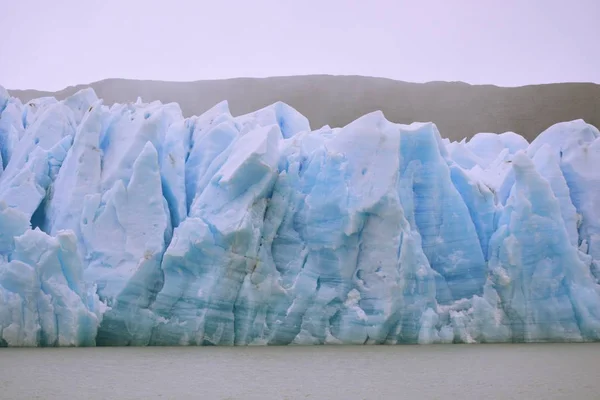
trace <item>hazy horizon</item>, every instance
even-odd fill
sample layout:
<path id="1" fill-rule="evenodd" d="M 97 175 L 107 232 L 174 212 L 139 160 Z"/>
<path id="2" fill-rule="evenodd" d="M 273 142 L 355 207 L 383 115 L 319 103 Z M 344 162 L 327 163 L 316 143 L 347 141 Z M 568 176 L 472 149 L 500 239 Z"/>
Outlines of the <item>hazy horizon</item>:
<path id="1" fill-rule="evenodd" d="M 183 80 L 143 79 L 115 77 L 108 77 L 94 81 L 88 82 L 81 82 L 64 86 L 53 90 L 47 90 L 35 88 L 15 88 L 5 86 L 0 82 L 8 91 L 21 92 L 33 91 L 53 93 L 58 92 L 75 87 L 86 87 L 106 81 L 115 81 L 119 80 L 126 81 L 152 82 L 165 83 L 174 83 L 178 84 L 187 83 L 228 81 L 252 79 L 265 80 L 276 78 L 292 78 L 329 77 L 366 78 L 382 79 L 396 82 L 412 84 L 435 84 L 439 83 L 458 84 L 463 84 L 471 86 L 491 86 L 501 88 L 515 88 L 531 86 L 557 85 L 564 84 L 590 84 L 600 86 L 600 82 L 582 81 L 570 81 L 539 83 L 531 83 L 510 86 L 497 84 L 475 83 L 475 84 L 463 81 L 456 80 L 452 81 L 444 80 L 433 80 L 421 82 L 408 81 L 381 76 L 346 74 L 334 74 L 316 73 L 314 74 L 284 75 L 276 75 L 260 77 L 244 76 L 227 77 L 211 79 Z"/>
<path id="2" fill-rule="evenodd" d="M 582 0 L 572 2 L 535 0 L 525 3 L 518 0 L 473 2 L 462 0 L 450 3 L 440 0 L 422 2 L 385 0 L 369 2 L 332 0 L 325 3 L 312 0 L 297 2 L 266 0 L 251 2 L 198 2 L 175 0 L 169 2 L 132 0 L 127 2 L 109 0 L 93 5 L 72 0 L 64 0 L 50 3 L 39 0 L 3 4 L 0 23 L 8 33 L 0 38 L 0 84 L 9 89 L 31 89 L 54 91 L 78 84 L 87 84 L 111 78 L 182 82 L 247 77 L 325 75 L 354 75 L 385 78 L 416 83 L 445 81 L 506 87 L 565 82 L 600 83 L 600 53 L 597 48 L 600 26 L 595 20 L 600 13 L 600 1 Z"/>

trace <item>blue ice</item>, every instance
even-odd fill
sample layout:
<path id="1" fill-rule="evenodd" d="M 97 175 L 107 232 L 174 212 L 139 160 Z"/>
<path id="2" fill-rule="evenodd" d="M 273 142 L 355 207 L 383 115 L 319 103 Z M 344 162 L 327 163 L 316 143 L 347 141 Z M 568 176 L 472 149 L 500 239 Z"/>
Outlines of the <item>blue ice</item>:
<path id="1" fill-rule="evenodd" d="M 159 102 L 106 105 L 88 88 L 62 101 L 47 97 L 23 103 L 0 87 L 0 346 L 191 345 L 468 343 L 600 340 L 600 171 L 600 131 L 581 120 L 559 123 L 542 132 L 531 144 L 515 132 L 481 134 L 455 143 L 443 138 L 434 123 L 396 124 L 377 111 L 363 116 L 344 127 L 312 129 L 307 118 L 281 101 L 243 116 L 233 116 L 225 100 L 199 116 L 185 118 L 177 104 Z"/>

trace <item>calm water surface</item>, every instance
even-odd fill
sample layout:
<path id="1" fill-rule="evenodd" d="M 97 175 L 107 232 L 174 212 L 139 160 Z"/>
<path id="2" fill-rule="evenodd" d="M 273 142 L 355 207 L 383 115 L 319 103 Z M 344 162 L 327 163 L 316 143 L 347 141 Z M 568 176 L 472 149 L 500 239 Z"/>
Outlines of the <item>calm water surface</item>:
<path id="1" fill-rule="evenodd" d="M 461 399 L 470 400 L 493 399 L 568 399 L 573 400 L 600 399 L 600 344 L 529 344 L 525 345 L 489 345 L 317 347 L 153 348 L 29 349 L 0 349 L 0 399 L 259 399 L 263 400 L 274 399 Z"/>

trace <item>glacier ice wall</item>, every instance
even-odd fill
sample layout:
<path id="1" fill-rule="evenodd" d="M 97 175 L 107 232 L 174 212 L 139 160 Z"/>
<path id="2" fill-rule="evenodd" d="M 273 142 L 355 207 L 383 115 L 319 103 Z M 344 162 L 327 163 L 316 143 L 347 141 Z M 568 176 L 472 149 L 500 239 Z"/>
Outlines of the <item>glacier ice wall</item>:
<path id="1" fill-rule="evenodd" d="M 0 346 L 186 345 L 465 343 L 557 341 L 591 341 L 600 339 L 600 169 L 600 131 L 580 120 L 555 124 L 530 144 L 516 133 L 483 133 L 457 143 L 442 139 L 434 123 L 396 124 L 386 120 L 381 111 L 366 115 L 344 127 L 312 130 L 307 119 L 285 103 L 277 103 L 247 115 L 234 117 L 224 101 L 198 117 L 184 118 L 178 104 L 144 103 L 105 105 L 90 88 L 61 101 L 46 97 L 23 104 L 0 87 Z"/>

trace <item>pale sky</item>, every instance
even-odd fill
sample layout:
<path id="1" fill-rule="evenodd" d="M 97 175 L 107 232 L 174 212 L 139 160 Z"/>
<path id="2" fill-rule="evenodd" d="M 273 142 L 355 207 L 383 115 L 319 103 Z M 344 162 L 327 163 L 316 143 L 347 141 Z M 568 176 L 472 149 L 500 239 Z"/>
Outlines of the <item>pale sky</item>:
<path id="1" fill-rule="evenodd" d="M 367 75 L 416 82 L 441 80 L 505 86 L 569 81 L 600 83 L 600 0 L 273 0 L 202 1 L 180 0 L 0 0 L 0 84 L 9 89 L 59 90 L 67 86 L 110 78 L 126 78 L 183 81 L 210 79 L 314 74 Z"/>

